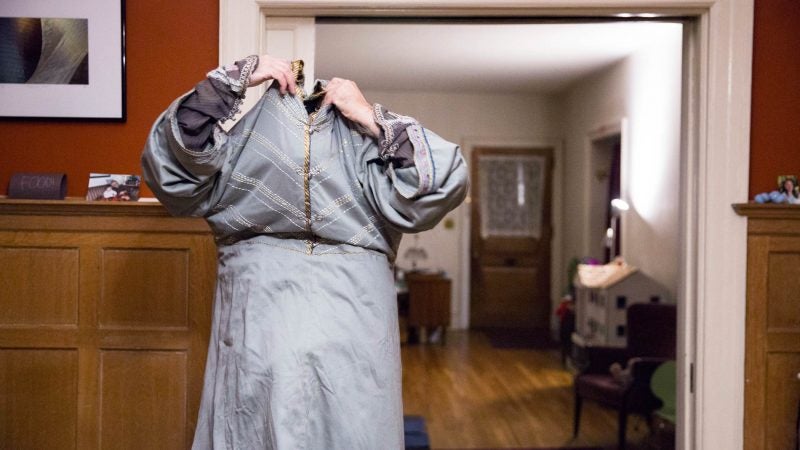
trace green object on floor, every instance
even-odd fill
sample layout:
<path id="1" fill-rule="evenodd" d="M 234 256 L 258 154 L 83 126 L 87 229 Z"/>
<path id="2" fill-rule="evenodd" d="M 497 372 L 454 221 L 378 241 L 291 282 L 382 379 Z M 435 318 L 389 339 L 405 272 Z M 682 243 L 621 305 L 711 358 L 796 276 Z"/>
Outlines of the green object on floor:
<path id="1" fill-rule="evenodd" d="M 676 418 L 676 365 L 675 361 L 667 361 L 659 366 L 652 375 L 651 382 L 651 390 L 663 403 L 662 407 L 654 413 L 665 419 L 675 424 Z"/>

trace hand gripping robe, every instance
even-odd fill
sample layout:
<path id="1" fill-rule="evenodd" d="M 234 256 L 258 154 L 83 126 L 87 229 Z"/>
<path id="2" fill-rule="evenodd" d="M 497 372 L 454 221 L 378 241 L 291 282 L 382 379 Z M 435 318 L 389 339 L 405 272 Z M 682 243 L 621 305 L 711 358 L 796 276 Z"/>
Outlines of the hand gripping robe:
<path id="1" fill-rule="evenodd" d="M 376 119 L 382 131 L 380 139 L 368 137 L 330 105 L 316 108 L 312 97 L 283 95 L 274 87 L 226 134 L 215 120 L 232 114 L 244 92 L 250 67 L 241 62 L 209 73 L 209 79 L 173 103 L 155 122 L 142 155 L 145 180 L 171 214 L 205 217 L 218 243 L 218 272 L 210 342 L 194 449 L 403 449 L 401 375 L 395 288 L 391 267 L 402 233 L 428 230 L 464 199 L 468 183 L 465 163 L 457 145 L 447 142 L 408 117 L 396 115 L 375 104 Z M 198 116 L 208 118 L 205 125 L 193 123 Z"/>

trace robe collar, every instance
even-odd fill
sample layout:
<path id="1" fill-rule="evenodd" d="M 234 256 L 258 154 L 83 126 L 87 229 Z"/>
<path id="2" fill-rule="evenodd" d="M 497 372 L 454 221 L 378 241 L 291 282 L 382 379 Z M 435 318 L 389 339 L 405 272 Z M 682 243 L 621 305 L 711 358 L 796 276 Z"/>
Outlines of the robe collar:
<path id="1" fill-rule="evenodd" d="M 302 60 L 296 60 L 291 62 L 297 88 L 296 95 L 281 95 L 277 89 L 277 84 L 273 83 L 271 87 L 273 98 L 288 110 L 291 117 L 304 126 L 309 126 L 312 131 L 318 131 L 326 127 L 331 124 L 334 115 L 334 107 L 330 104 L 320 107 L 309 113 L 306 107 L 307 102 L 321 101 L 324 94 L 324 89 L 328 82 L 327 80 L 316 80 L 310 93 L 307 93 L 305 89 L 305 76 L 303 72 L 303 66 L 304 64 Z"/>

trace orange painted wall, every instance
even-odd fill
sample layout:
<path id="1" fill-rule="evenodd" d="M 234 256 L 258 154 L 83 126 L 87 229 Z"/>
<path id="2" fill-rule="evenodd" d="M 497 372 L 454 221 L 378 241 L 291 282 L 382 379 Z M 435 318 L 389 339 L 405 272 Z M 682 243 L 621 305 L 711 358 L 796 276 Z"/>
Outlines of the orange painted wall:
<path id="1" fill-rule="evenodd" d="M 0 194 L 5 194 L 11 172 L 36 171 L 67 172 L 69 196 L 85 196 L 88 174 L 93 171 L 119 173 L 140 173 L 139 154 L 152 122 L 171 100 L 187 90 L 203 76 L 206 71 L 216 66 L 218 58 L 218 0 L 176 0 L 165 2 L 154 0 L 128 0 L 126 5 L 127 23 L 127 83 L 128 119 L 126 123 L 112 123 L 49 121 L 0 121 Z M 751 162 L 749 185 L 751 194 L 774 189 L 776 176 L 782 174 L 800 174 L 800 51 L 800 4 L 797 0 L 756 0 L 755 4 Z"/>
<path id="2" fill-rule="evenodd" d="M 141 174 L 139 158 L 147 134 L 155 118 L 169 105 L 170 101 L 188 90 L 218 63 L 218 45 L 219 13 L 218 0 L 126 0 L 127 56 L 127 121 L 123 123 L 111 123 L 68 121 L 0 121 L 0 193 L 6 194 L 11 172 L 65 172 L 68 179 L 68 196 L 85 196 L 90 172 Z M 153 195 L 145 188 L 141 195 Z"/>
<path id="3" fill-rule="evenodd" d="M 777 184 L 776 179 L 777 175 L 794 174 L 800 176 L 800 0 L 755 0 L 755 15 L 751 139 L 750 184 L 750 198 L 760 192 L 774 190 Z"/>

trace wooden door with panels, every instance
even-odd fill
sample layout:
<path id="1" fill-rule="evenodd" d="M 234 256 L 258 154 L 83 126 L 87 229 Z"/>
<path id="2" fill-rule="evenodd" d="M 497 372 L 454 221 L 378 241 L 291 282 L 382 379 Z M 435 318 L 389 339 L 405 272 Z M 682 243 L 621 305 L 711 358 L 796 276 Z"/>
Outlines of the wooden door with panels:
<path id="1" fill-rule="evenodd" d="M 470 326 L 474 328 L 525 328 L 547 330 L 550 323 L 550 300 L 551 212 L 553 148 L 513 148 L 475 147 L 471 159 L 472 206 L 471 211 L 471 293 Z"/>

